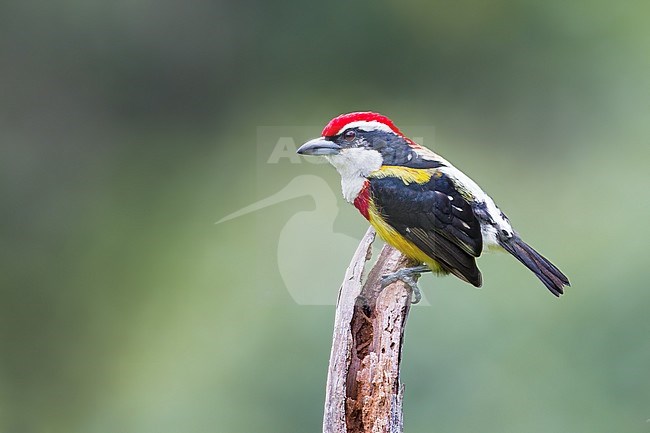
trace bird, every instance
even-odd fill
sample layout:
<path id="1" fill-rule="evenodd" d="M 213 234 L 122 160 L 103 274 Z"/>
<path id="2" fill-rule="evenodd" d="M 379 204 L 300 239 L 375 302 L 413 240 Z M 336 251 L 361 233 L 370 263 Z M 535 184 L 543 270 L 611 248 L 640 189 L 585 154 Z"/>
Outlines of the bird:
<path id="1" fill-rule="evenodd" d="M 417 303 L 422 297 L 416 282 L 421 273 L 432 272 L 441 275 L 451 274 L 476 287 L 482 287 L 482 275 L 475 261 L 485 251 L 506 251 L 534 273 L 547 289 L 557 297 L 563 294 L 565 286 L 570 286 L 568 278 L 553 264 L 524 241 L 492 198 L 468 176 L 441 156 L 408 138 L 387 116 L 371 111 L 345 113 L 333 118 L 323 129 L 320 137 L 308 141 L 297 149 L 298 154 L 325 157 L 340 175 L 343 198 L 357 208 L 383 240 L 417 264 L 383 276 L 381 281 L 384 286 L 401 279 L 412 291 L 413 303 Z"/>

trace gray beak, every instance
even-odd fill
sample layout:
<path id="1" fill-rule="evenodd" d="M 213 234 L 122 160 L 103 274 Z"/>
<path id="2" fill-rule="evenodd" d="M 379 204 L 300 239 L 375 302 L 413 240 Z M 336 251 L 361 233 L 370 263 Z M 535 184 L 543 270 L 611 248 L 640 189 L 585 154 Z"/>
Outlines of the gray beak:
<path id="1" fill-rule="evenodd" d="M 322 137 L 310 140 L 302 145 L 297 151 L 298 154 L 307 155 L 334 155 L 339 153 L 341 149 L 339 145 Z"/>

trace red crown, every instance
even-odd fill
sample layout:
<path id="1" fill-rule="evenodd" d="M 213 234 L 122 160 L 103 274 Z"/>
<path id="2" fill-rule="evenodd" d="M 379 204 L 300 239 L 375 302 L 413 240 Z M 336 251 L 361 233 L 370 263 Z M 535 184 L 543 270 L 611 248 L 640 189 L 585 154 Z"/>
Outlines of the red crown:
<path id="1" fill-rule="evenodd" d="M 387 117 L 378 113 L 367 111 L 369 112 L 354 112 L 340 115 L 334 118 L 326 125 L 321 134 L 321 135 L 325 137 L 337 135 L 345 126 L 353 122 L 357 122 L 361 121 L 372 122 L 372 121 L 379 122 L 389 127 L 392 131 L 401 136 L 404 136 L 402 132 L 397 128 L 391 120 Z"/>

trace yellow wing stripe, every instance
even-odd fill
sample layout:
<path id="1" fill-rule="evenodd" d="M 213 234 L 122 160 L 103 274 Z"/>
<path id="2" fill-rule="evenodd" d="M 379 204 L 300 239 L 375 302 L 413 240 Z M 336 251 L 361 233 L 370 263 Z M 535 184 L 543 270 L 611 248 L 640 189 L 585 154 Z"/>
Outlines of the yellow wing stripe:
<path id="1" fill-rule="evenodd" d="M 426 169 L 420 169 L 398 166 L 383 166 L 380 168 L 372 172 L 369 177 L 377 178 L 394 177 L 401 179 L 405 184 L 414 183 L 422 184 L 427 182 L 431 179 L 433 172 Z"/>

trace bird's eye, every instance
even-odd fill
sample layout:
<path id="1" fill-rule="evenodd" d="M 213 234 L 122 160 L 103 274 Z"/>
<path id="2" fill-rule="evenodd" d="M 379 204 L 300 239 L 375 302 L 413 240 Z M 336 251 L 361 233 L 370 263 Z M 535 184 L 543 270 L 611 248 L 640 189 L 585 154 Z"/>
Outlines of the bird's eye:
<path id="1" fill-rule="evenodd" d="M 344 132 L 343 136 L 345 140 L 350 142 L 354 140 L 356 137 L 356 132 L 353 130 L 348 130 Z"/>

